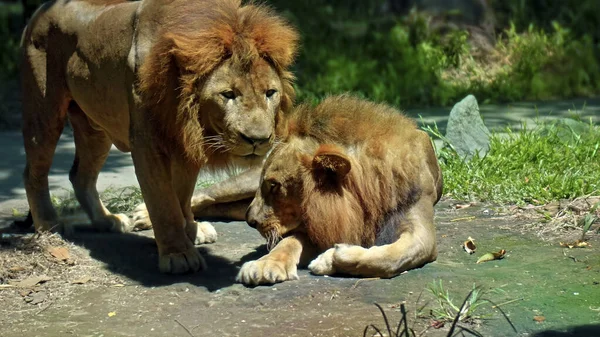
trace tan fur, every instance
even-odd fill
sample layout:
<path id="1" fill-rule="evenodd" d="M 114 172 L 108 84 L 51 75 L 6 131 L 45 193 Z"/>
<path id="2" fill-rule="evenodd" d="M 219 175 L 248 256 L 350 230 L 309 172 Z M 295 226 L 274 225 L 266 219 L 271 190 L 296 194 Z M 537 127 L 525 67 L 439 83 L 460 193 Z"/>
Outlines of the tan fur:
<path id="1" fill-rule="evenodd" d="M 131 226 L 126 215 L 111 215 L 99 200 L 95 185 L 97 177 L 112 144 L 123 151 L 131 151 L 137 175 L 154 229 L 159 252 L 159 267 L 162 272 L 177 273 L 200 270 L 205 263 L 193 246 L 194 241 L 214 241 L 215 231 L 205 223 L 199 227 L 194 221 L 190 201 L 199 168 L 221 169 L 233 166 L 256 166 L 261 162 L 273 142 L 283 114 L 293 103 L 292 74 L 287 70 L 294 58 L 298 36 L 290 26 L 267 7 L 259 5 L 242 6 L 238 0 L 146 0 L 135 2 L 108 0 L 57 0 L 46 3 L 37 11 L 22 37 L 23 132 L 27 161 L 24 177 L 28 200 L 36 230 L 64 230 L 50 201 L 47 177 L 55 147 L 68 114 L 73 126 L 76 146 L 76 157 L 70 176 L 77 198 L 97 228 L 122 232 Z"/>
<path id="2" fill-rule="evenodd" d="M 306 105 L 296 108 L 290 117 L 283 143 L 276 146 L 266 161 L 263 169 L 261 185 L 247 213 L 247 221 L 269 239 L 274 237 L 301 241 L 303 245 L 287 245 L 279 250 L 276 245 L 277 254 L 270 253 L 260 260 L 269 260 L 269 265 L 252 263 L 244 264 L 238 276 L 238 281 L 251 284 L 270 283 L 298 277 L 287 277 L 276 271 L 294 261 L 312 261 L 308 267 L 316 274 L 341 273 L 369 277 L 392 277 L 406 270 L 418 267 L 435 260 L 437 255 L 433 217 L 433 207 L 442 194 L 442 177 L 429 137 L 417 128 L 414 122 L 392 108 L 347 96 L 329 97 L 316 107 Z M 315 259 L 318 252 L 324 253 Z"/>

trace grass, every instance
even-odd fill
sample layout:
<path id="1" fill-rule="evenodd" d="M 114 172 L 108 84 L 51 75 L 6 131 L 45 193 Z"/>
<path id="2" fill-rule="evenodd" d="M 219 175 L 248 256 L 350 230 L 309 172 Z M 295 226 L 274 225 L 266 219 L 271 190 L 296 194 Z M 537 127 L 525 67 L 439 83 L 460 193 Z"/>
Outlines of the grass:
<path id="1" fill-rule="evenodd" d="M 460 200 L 474 200 L 508 204 L 544 204 L 554 200 L 569 199 L 600 193 L 600 127 L 571 119 L 542 123 L 532 128 L 524 124 L 520 130 L 505 129 L 503 133 L 492 133 L 490 140 L 490 152 L 483 156 L 476 155 L 469 161 L 460 158 L 448 143 L 438 151 L 440 162 L 444 177 L 445 195 Z M 425 127 L 433 136 L 445 140 L 435 124 L 433 127 Z"/>
<path id="2" fill-rule="evenodd" d="M 518 332 L 504 311 L 491 301 L 482 298 L 483 293 L 482 289 L 473 285 L 473 289 L 469 292 L 460 305 L 453 302 L 448 291 L 444 289 L 442 281 L 437 282 L 434 280 L 428 287 L 429 292 L 433 296 L 437 303 L 438 307 L 431 309 L 431 318 L 435 320 L 439 327 L 443 327 L 442 322 L 452 322 L 446 335 L 447 337 L 472 335 L 473 336 L 484 336 L 470 327 L 463 324 L 471 322 L 475 319 L 484 316 L 480 313 L 482 304 L 491 304 L 493 309 L 499 311 L 511 327 L 516 334 Z M 366 326 L 363 332 L 363 337 L 369 336 L 410 337 L 421 336 L 432 326 L 430 325 L 423 331 L 417 335 L 413 327 L 409 327 L 408 320 L 408 313 L 404 303 L 400 304 L 401 318 L 397 325 L 392 326 L 384 310 L 379 304 L 375 303 L 383 318 L 386 329 L 381 329 L 374 324 L 370 324 Z M 367 335 L 372 329 L 376 332 L 369 335 Z"/>

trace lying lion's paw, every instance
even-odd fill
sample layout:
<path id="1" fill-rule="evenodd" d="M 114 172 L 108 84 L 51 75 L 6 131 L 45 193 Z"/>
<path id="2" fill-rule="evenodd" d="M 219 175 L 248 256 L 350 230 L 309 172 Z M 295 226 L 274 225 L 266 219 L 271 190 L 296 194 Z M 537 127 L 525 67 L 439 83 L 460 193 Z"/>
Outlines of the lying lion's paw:
<path id="1" fill-rule="evenodd" d="M 309 270 L 314 274 L 319 275 L 333 275 L 336 271 L 333 265 L 333 259 L 335 248 L 331 248 L 326 251 L 313 260 L 308 266 Z"/>
<path id="2" fill-rule="evenodd" d="M 199 245 L 199 244 L 212 243 L 216 242 L 217 238 L 217 233 L 214 227 L 208 222 L 196 222 L 197 226 L 197 230 L 196 237 L 193 243 Z"/>
<path id="3" fill-rule="evenodd" d="M 340 244 L 336 244 L 334 248 L 333 259 L 335 266 L 340 267 L 353 267 L 360 263 L 363 260 L 364 254 L 368 252 L 368 249 L 356 245 Z"/>
<path id="4" fill-rule="evenodd" d="M 138 231 L 152 229 L 152 225 L 145 203 L 142 203 L 135 208 L 133 212 L 133 230 Z"/>
<path id="5" fill-rule="evenodd" d="M 248 285 L 272 284 L 289 280 L 296 280 L 298 279 L 296 263 L 287 263 L 277 260 L 267 258 L 244 263 L 236 278 L 236 281 Z"/>
<path id="6" fill-rule="evenodd" d="M 182 253 L 175 253 L 159 255 L 159 269 L 162 273 L 179 274 L 191 272 L 195 272 L 206 269 L 206 264 L 204 260 L 197 250 L 193 247 Z"/>
<path id="7" fill-rule="evenodd" d="M 94 228 L 100 231 L 108 231 L 118 233 L 123 233 L 131 231 L 133 228 L 131 219 L 127 215 L 123 214 L 110 214 L 100 221 L 95 222 L 91 223 Z"/>

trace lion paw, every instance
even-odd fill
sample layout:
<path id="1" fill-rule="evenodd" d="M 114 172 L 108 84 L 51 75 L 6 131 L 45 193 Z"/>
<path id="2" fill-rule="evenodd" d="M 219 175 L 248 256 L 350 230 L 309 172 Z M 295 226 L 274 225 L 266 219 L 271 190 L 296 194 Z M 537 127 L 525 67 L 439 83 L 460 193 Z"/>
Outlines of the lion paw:
<path id="1" fill-rule="evenodd" d="M 251 261 L 244 263 L 237 276 L 235 281 L 248 285 L 272 284 L 289 280 L 297 280 L 298 278 L 296 265 L 293 263 L 286 263 L 278 260 L 270 259 L 258 259 L 260 260 Z"/>
<path id="2" fill-rule="evenodd" d="M 335 274 L 336 271 L 333 265 L 333 259 L 335 248 L 330 248 L 309 263 L 308 268 L 313 274 L 320 275 L 330 275 Z"/>
<path id="3" fill-rule="evenodd" d="M 118 233 L 124 233 L 132 230 L 132 221 L 127 215 L 123 214 L 110 214 L 101 220 L 92 222 L 92 226 L 97 230 L 102 231 L 106 231 Z"/>
<path id="4" fill-rule="evenodd" d="M 197 226 L 197 231 L 196 236 L 194 242 L 196 245 L 208 243 L 212 243 L 216 242 L 218 236 L 216 231 L 212 224 L 208 222 L 196 222 Z"/>
<path id="5" fill-rule="evenodd" d="M 146 204 L 142 203 L 135 208 L 133 212 L 133 229 L 131 230 L 138 231 L 152 229 L 152 225 L 147 209 Z"/>
<path id="6" fill-rule="evenodd" d="M 195 272 L 206 269 L 206 263 L 202 257 L 194 247 L 193 247 L 182 253 L 159 254 L 159 269 L 161 273 L 175 274 L 179 274 L 191 272 Z"/>

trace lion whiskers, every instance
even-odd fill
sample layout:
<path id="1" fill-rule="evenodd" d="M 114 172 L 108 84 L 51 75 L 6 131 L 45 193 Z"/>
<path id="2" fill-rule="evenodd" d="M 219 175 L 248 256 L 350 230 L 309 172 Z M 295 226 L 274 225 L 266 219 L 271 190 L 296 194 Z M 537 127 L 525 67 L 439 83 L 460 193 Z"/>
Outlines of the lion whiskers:
<path id="1" fill-rule="evenodd" d="M 270 251 L 277 245 L 282 238 L 278 233 L 276 229 L 273 229 L 266 233 L 267 246 L 267 250 Z"/>
<path id="2" fill-rule="evenodd" d="M 219 133 L 219 134 L 211 136 L 204 137 L 204 145 L 206 150 L 211 152 L 212 153 L 219 151 L 223 152 L 227 152 L 231 150 L 230 146 L 229 146 L 223 142 L 223 137 L 221 133 Z"/>

